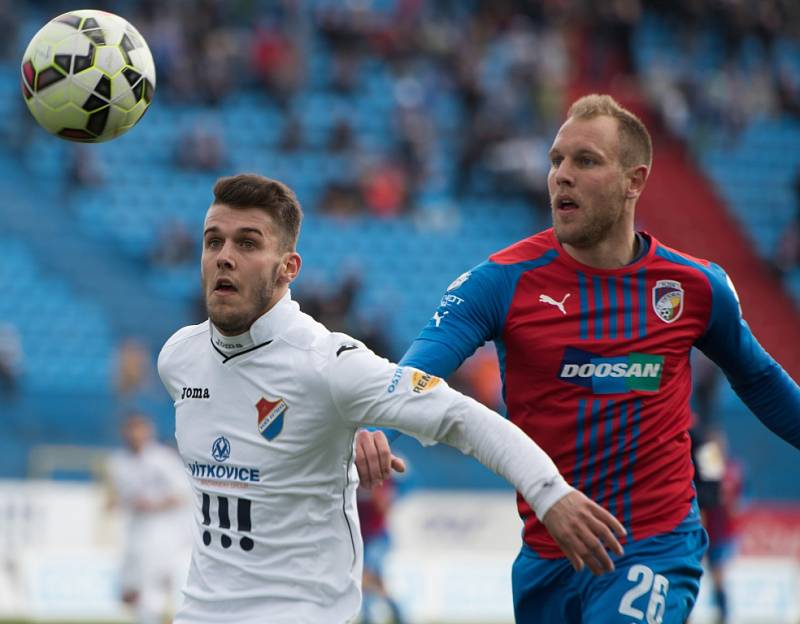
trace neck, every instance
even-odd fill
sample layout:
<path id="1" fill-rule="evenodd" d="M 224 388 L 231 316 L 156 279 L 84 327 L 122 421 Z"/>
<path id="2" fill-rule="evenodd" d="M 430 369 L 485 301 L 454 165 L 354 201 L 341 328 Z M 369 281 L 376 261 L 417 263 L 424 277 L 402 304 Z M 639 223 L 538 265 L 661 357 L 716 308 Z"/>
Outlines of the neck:
<path id="1" fill-rule="evenodd" d="M 623 231 L 616 235 L 608 237 L 589 247 L 577 247 L 567 243 L 561 244 L 565 251 L 575 260 L 587 266 L 600 269 L 618 269 L 631 263 L 637 254 L 637 240 L 634 229 L 630 228 Z"/>

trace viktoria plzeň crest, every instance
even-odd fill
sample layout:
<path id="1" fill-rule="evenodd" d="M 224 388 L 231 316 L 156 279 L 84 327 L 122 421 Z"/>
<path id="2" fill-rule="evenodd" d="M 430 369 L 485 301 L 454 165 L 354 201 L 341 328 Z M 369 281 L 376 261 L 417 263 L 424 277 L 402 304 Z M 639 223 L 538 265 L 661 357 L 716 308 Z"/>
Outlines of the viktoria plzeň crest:
<path id="1" fill-rule="evenodd" d="M 659 319 L 666 323 L 671 323 L 677 320 L 682 314 L 684 302 L 684 291 L 681 286 L 680 282 L 669 280 L 658 280 L 652 290 L 652 304 L 655 312 Z"/>
<path id="2" fill-rule="evenodd" d="M 281 431 L 283 427 L 285 414 L 288 409 L 288 405 L 282 398 L 270 399 L 262 397 L 256 404 L 258 414 L 257 419 L 257 425 L 260 434 L 269 441 L 274 440 Z"/>

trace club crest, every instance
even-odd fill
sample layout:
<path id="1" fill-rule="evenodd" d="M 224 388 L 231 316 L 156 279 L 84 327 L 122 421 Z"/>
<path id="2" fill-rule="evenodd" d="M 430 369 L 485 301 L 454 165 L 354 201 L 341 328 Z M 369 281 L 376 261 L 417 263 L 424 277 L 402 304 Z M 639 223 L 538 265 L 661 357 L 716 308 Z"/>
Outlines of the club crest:
<path id="1" fill-rule="evenodd" d="M 269 399 L 262 397 L 256 404 L 258 414 L 257 423 L 259 433 L 268 441 L 274 440 L 280 433 L 283 427 L 285 415 L 288 409 L 288 405 L 282 398 L 274 399 Z"/>
<path id="2" fill-rule="evenodd" d="M 658 280 L 652 290 L 652 304 L 655 312 L 659 319 L 666 323 L 671 323 L 675 321 L 680 317 L 683 310 L 684 296 L 684 291 L 681 286 L 680 282 L 669 280 Z"/>

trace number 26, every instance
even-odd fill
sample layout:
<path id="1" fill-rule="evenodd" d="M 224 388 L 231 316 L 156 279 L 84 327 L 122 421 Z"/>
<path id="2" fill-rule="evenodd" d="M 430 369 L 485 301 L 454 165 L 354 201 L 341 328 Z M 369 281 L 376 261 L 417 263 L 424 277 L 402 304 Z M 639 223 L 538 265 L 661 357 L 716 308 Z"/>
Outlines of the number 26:
<path id="1" fill-rule="evenodd" d="M 641 621 L 646 616 L 643 611 L 633 606 L 633 602 L 641 596 L 650 592 L 650 598 L 647 605 L 646 618 L 647 624 L 661 624 L 664 615 L 669 584 L 668 579 L 662 575 L 653 573 L 652 569 L 644 565 L 638 564 L 630 567 L 627 576 L 628 580 L 637 584 L 623 595 L 618 610 L 620 614 L 633 617 Z"/>

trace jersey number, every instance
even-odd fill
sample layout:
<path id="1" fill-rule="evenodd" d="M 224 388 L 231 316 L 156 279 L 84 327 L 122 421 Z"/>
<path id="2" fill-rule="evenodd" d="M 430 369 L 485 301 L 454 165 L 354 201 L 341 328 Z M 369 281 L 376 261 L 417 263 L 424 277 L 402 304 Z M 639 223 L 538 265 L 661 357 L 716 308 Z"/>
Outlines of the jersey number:
<path id="1" fill-rule="evenodd" d="M 251 501 L 243 498 L 234 498 L 237 510 L 236 516 L 237 520 L 237 532 L 242 533 L 251 532 Z M 231 529 L 229 510 L 229 498 L 222 496 L 215 496 L 220 529 Z M 202 499 L 203 526 L 211 526 L 211 496 L 203 492 Z M 239 544 L 243 551 L 249 551 L 253 549 L 254 543 L 252 539 L 245 535 L 240 538 Z M 232 538 L 224 532 L 221 536 L 221 545 L 227 549 L 232 545 Z M 206 546 L 210 545 L 212 540 L 211 531 L 203 530 L 203 541 Z"/>
<path id="2" fill-rule="evenodd" d="M 647 605 L 646 618 L 647 624 L 661 624 L 664 616 L 666 599 L 669 586 L 669 580 L 662 575 L 653 573 L 652 569 L 644 565 L 638 564 L 630 567 L 627 576 L 628 580 L 637 584 L 623 595 L 618 610 L 620 614 L 630 616 L 641 621 L 645 616 L 643 610 L 633 607 L 633 602 L 646 593 L 650 592 L 650 598 Z"/>

